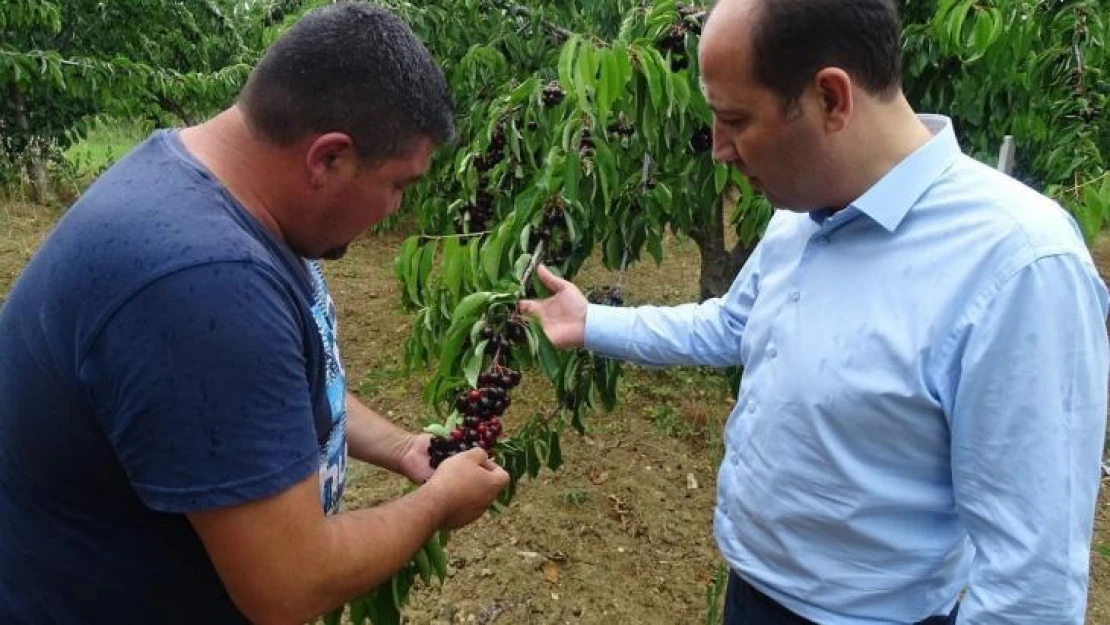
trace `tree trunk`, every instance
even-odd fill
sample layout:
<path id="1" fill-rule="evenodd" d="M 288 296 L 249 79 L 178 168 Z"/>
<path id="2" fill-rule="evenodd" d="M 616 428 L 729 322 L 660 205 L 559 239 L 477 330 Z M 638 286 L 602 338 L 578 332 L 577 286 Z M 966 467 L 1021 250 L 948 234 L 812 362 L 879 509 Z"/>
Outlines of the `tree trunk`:
<path id="1" fill-rule="evenodd" d="M 754 245 L 750 247 L 738 242 L 731 250 L 726 248 L 724 224 L 724 202 L 720 202 L 715 213 L 715 218 L 703 227 L 693 229 L 690 234 L 700 250 L 699 302 L 725 294 L 754 249 Z"/>
<path id="2" fill-rule="evenodd" d="M 19 133 L 28 138 L 26 158 L 28 158 L 26 168 L 31 181 L 33 202 L 41 204 L 48 203 L 53 199 L 50 189 L 46 163 L 46 154 L 45 147 L 41 139 L 32 135 L 29 125 L 23 94 L 16 85 L 12 84 L 9 88 L 9 100 L 13 107 L 16 125 Z"/>

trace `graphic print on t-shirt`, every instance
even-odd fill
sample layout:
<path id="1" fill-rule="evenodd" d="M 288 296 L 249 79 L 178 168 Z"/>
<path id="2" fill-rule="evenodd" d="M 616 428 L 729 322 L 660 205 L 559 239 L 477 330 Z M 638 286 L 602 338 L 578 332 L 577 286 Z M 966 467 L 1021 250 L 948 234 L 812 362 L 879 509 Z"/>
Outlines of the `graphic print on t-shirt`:
<path id="1" fill-rule="evenodd" d="M 335 307 L 325 282 L 323 274 L 317 262 L 309 261 L 307 265 L 313 280 L 314 288 L 313 316 L 320 334 L 326 355 L 326 390 L 332 417 L 331 430 L 325 444 L 320 447 L 320 467 L 319 471 L 322 503 L 325 513 L 330 514 L 338 512 L 341 505 L 346 472 L 346 393 L 345 374 L 339 354 L 337 339 L 338 325 Z"/>

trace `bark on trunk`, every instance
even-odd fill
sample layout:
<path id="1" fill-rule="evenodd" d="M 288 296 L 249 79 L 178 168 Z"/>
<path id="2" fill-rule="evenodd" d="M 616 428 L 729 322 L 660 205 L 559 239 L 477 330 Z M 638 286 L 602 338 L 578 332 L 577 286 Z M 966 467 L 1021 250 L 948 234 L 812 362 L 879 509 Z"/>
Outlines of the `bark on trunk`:
<path id="1" fill-rule="evenodd" d="M 22 93 L 15 84 L 9 86 L 9 99 L 13 106 L 17 130 L 24 136 L 30 138 L 27 148 L 27 163 L 26 168 L 31 182 L 33 202 L 41 204 L 47 203 L 53 199 L 50 189 L 46 161 L 45 146 L 40 138 L 32 136 L 25 106 L 25 101 Z"/>
<path id="2" fill-rule="evenodd" d="M 731 249 L 727 249 L 725 239 L 723 202 L 718 205 L 715 217 L 705 227 L 695 229 L 690 233 L 700 252 L 699 302 L 725 294 L 755 247 L 746 247 L 739 242 Z"/>

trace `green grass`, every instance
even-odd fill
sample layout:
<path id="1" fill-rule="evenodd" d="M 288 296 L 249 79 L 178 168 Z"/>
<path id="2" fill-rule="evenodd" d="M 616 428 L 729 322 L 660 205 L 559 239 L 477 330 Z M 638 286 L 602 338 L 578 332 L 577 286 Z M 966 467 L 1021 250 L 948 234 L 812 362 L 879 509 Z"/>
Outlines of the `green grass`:
<path id="1" fill-rule="evenodd" d="M 70 147 L 64 155 L 77 172 L 79 177 L 86 180 L 95 176 L 117 160 L 146 137 L 150 129 L 135 123 L 119 120 L 107 120 L 94 125 L 85 140 Z"/>
<path id="2" fill-rule="evenodd" d="M 559 493 L 558 498 L 563 505 L 570 507 L 579 507 L 584 505 L 592 500 L 592 496 L 590 492 L 584 489 L 569 489 Z"/>

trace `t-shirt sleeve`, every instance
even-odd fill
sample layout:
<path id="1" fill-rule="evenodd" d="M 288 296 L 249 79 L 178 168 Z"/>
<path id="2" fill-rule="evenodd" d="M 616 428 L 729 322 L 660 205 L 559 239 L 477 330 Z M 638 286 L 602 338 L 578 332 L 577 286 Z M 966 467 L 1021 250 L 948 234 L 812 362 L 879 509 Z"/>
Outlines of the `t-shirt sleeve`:
<path id="1" fill-rule="evenodd" d="M 153 510 L 179 513 L 229 506 L 277 494 L 317 471 L 318 457 L 310 385 L 306 367 L 304 322 L 289 288 L 264 266 L 246 262 L 215 262 L 178 271 L 147 285 L 118 308 L 93 339 L 79 369 L 102 428 L 140 499 Z"/>

